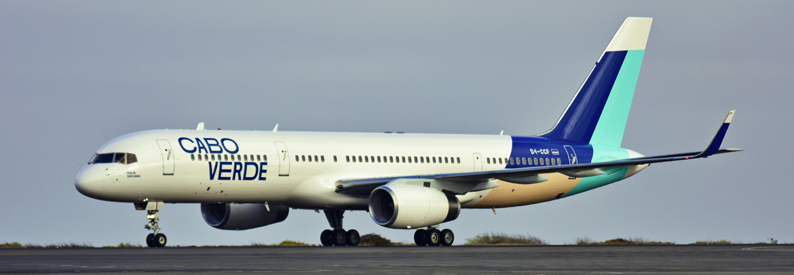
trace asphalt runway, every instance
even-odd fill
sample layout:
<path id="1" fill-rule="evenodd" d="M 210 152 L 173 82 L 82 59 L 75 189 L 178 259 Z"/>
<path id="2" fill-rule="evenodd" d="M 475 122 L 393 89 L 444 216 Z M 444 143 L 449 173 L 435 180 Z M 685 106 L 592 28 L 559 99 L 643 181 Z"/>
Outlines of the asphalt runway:
<path id="1" fill-rule="evenodd" d="M 90 248 L 64 249 L 0 249 L 0 274 L 21 273 L 221 273 L 259 273 L 394 274 L 491 274 L 512 273 L 535 274 L 660 274 L 664 273 L 691 274 L 794 274 L 794 245 L 674 245 L 566 246 L 402 247 L 244 247 L 222 248 Z"/>

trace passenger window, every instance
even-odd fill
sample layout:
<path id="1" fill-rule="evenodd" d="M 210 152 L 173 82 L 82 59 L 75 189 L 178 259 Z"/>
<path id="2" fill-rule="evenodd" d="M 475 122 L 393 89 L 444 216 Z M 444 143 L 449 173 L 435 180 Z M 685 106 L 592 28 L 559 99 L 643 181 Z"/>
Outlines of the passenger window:
<path id="1" fill-rule="evenodd" d="M 486 158 L 487 162 L 487 164 L 491 164 L 491 159 L 490 158 Z"/>
<path id="2" fill-rule="evenodd" d="M 414 159 L 414 163 L 419 163 L 418 159 L 419 158 L 415 156 L 413 157 Z"/>
<path id="3" fill-rule="evenodd" d="M 551 165 L 548 158 L 546 158 L 545 161 L 546 165 Z"/>
<path id="4" fill-rule="evenodd" d="M 502 164 L 502 158 L 498 158 L 499 165 L 500 164 Z"/>
<path id="5" fill-rule="evenodd" d="M 508 159 L 510 160 L 510 165 L 514 165 L 514 159 L 512 158 Z"/>
<path id="6" fill-rule="evenodd" d="M 522 165 L 526 165 L 526 158 L 523 158 L 522 156 Z"/>
<path id="7" fill-rule="evenodd" d="M 213 155 L 215 154 L 211 155 L 211 160 L 214 161 L 215 161 L 215 155 Z"/>
<path id="8" fill-rule="evenodd" d="M 461 158 L 457 157 L 457 163 L 460 164 L 460 159 Z"/>
<path id="9" fill-rule="evenodd" d="M 538 165 L 538 161 L 537 158 L 533 158 L 532 162 L 533 160 L 533 165 Z"/>
<path id="10" fill-rule="evenodd" d="M 561 165 L 561 159 L 559 158 L 557 158 L 557 165 Z"/>
<path id="11" fill-rule="evenodd" d="M 389 156 L 389 162 L 392 163 L 394 162 L 394 160 L 393 156 Z"/>
<path id="12" fill-rule="evenodd" d="M 244 157 L 244 161 L 248 161 L 248 156 L 246 155 L 242 156 Z"/>
<path id="13" fill-rule="evenodd" d="M 348 156 L 346 156 L 346 162 L 350 163 L 348 162 L 350 162 L 350 157 Z"/>
<path id="14" fill-rule="evenodd" d="M 335 154 L 333 157 L 333 161 L 336 162 L 337 162 L 337 157 Z"/>
<path id="15" fill-rule="evenodd" d="M 322 163 L 323 161 L 324 163 L 324 156 L 321 155 L 320 158 Z"/>
<path id="16" fill-rule="evenodd" d="M 263 159 L 263 161 L 267 162 L 268 160 L 267 159 L 267 155 L 262 155 Z"/>
<path id="17" fill-rule="evenodd" d="M 296 162 L 299 162 L 300 161 L 300 157 L 297 155 L 294 157 L 296 158 Z"/>
<path id="18" fill-rule="evenodd" d="M 362 160 L 364 159 L 360 156 L 358 156 L 358 161 L 359 163 L 364 162 Z"/>
<path id="19" fill-rule="evenodd" d="M 194 161 L 195 161 L 195 155 L 193 154 L 191 154 L 191 160 Z"/>
<path id="20" fill-rule="evenodd" d="M 261 159 L 259 155 L 256 155 L 256 161 L 261 161 Z"/>

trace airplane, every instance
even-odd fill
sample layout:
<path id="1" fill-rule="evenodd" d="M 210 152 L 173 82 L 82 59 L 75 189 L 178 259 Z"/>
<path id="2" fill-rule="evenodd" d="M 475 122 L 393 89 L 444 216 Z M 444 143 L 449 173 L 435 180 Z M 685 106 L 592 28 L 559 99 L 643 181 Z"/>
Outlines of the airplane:
<path id="1" fill-rule="evenodd" d="M 154 231 L 145 237 L 148 247 L 164 247 L 168 241 L 159 225 L 159 213 L 165 203 L 197 203 L 207 225 L 224 230 L 245 230 L 282 222 L 287 218 L 290 208 L 323 211 L 331 228 L 321 232 L 320 239 L 323 246 L 357 246 L 360 241 L 359 232 L 343 228 L 344 211 L 367 211 L 376 224 L 389 228 L 414 230 L 414 240 L 417 246 L 451 246 L 455 240 L 451 229 L 439 229 L 442 223 L 455 220 L 464 208 L 497 208 L 522 206 L 565 198 L 628 178 L 655 163 L 699 159 L 742 149 L 719 149 L 736 110 L 731 110 L 704 151 L 648 156 L 620 147 L 653 18 L 629 17 L 623 23 L 554 126 L 546 132 L 533 136 L 442 134 L 307 132 L 278 131 L 278 123 L 272 131 L 207 131 L 202 121 L 195 130 L 150 130 L 123 135 L 104 144 L 76 176 L 75 187 L 83 195 L 100 200 L 133 203 L 136 210 L 146 210 L 148 221 L 144 228 Z"/>

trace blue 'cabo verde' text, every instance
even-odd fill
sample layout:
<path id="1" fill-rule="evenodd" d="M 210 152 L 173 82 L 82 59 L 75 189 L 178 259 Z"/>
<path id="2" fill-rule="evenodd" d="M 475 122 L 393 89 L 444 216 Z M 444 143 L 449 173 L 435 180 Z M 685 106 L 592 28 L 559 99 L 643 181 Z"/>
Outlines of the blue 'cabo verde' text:
<path id="1" fill-rule="evenodd" d="M 216 176 L 218 180 L 239 180 L 248 181 L 257 180 L 262 181 L 266 180 L 267 167 L 267 162 L 208 162 L 209 166 L 209 176 L 210 180 L 215 180 Z"/>
<path id="2" fill-rule="evenodd" d="M 214 154 L 223 153 L 236 154 L 239 150 L 238 144 L 233 140 L 229 138 L 223 138 L 219 141 L 214 138 L 204 138 L 202 139 L 198 138 L 192 139 L 185 137 L 180 137 L 178 140 L 179 145 L 183 151 L 190 154 L 195 153 L 207 153 Z"/>

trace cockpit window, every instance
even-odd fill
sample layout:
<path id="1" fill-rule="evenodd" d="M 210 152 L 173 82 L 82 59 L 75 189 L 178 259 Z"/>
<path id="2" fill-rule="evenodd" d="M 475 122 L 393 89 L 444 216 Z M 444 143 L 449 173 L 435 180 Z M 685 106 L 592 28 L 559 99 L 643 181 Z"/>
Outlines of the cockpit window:
<path id="1" fill-rule="evenodd" d="M 132 164 L 137 162 L 137 158 L 135 154 L 130 153 L 126 153 L 127 163 L 125 164 Z"/>
<path id="2" fill-rule="evenodd" d="M 114 153 L 105 153 L 103 154 L 96 154 L 98 155 L 94 158 L 93 163 L 109 163 L 113 162 L 113 157 Z"/>
<path id="3" fill-rule="evenodd" d="M 114 160 L 114 162 L 120 163 L 121 164 L 125 164 L 125 153 L 115 153 Z"/>
<path id="4" fill-rule="evenodd" d="M 104 153 L 102 154 L 95 154 L 89 163 L 89 164 L 104 163 L 110 163 L 131 164 L 137 162 L 137 158 L 135 154 L 129 153 Z"/>

